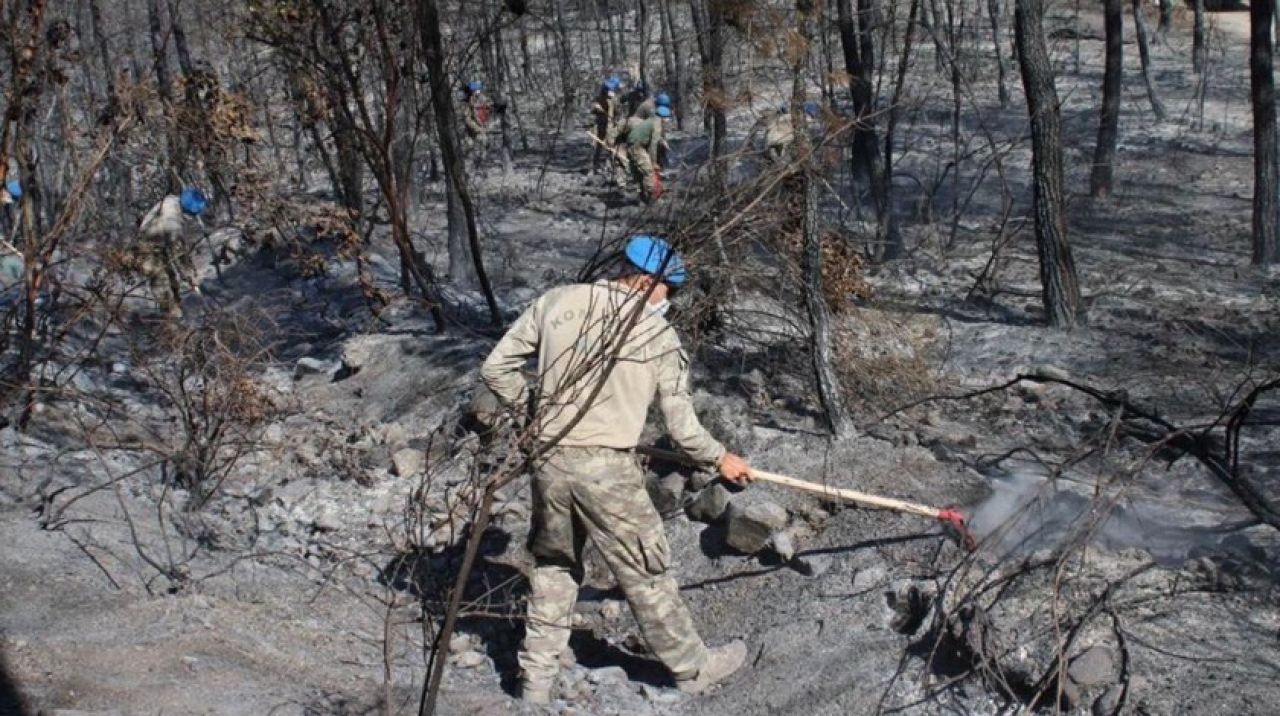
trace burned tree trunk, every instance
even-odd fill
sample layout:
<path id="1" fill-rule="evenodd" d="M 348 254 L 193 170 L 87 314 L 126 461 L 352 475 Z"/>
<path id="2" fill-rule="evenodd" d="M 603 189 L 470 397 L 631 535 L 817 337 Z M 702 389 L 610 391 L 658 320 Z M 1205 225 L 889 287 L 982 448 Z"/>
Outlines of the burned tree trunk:
<path id="1" fill-rule="evenodd" d="M 690 0 L 690 7 L 696 31 L 700 55 L 703 84 L 704 127 L 711 137 L 711 157 L 713 161 L 713 174 L 717 177 L 722 176 L 722 170 L 715 160 L 723 155 L 723 145 L 727 130 L 726 106 L 727 98 L 725 90 L 723 66 L 723 53 L 725 41 L 725 21 L 720 0 Z"/>
<path id="2" fill-rule="evenodd" d="M 1033 178 L 1033 202 L 1043 301 L 1049 325 L 1069 329 L 1084 319 L 1075 267 L 1067 237 L 1064 204 L 1063 154 L 1059 102 L 1043 30 L 1043 0 L 1015 0 L 1015 40 L 1031 126 Z"/>
<path id="3" fill-rule="evenodd" d="M 1173 0 L 1159 0 L 1159 18 L 1157 32 L 1158 42 L 1163 43 L 1167 42 L 1168 33 L 1172 28 L 1174 9 L 1174 4 Z"/>
<path id="4" fill-rule="evenodd" d="M 1194 14 L 1193 37 L 1193 69 L 1196 74 L 1204 73 L 1207 62 L 1207 43 L 1204 0 L 1192 0 Z"/>
<path id="5" fill-rule="evenodd" d="M 1000 26 L 1000 0 L 987 0 L 988 15 L 991 28 L 997 68 L 997 79 L 998 97 L 1001 108 L 1007 107 L 1010 100 L 1006 84 L 1006 70 L 1002 48 L 1002 36 Z"/>
<path id="6" fill-rule="evenodd" d="M 1167 115 L 1165 108 L 1157 93 L 1152 77 L 1150 65 L 1150 52 L 1149 33 L 1144 12 L 1142 6 L 1142 0 L 1133 0 L 1132 4 L 1135 27 L 1144 82 L 1152 109 L 1157 121 L 1163 121 Z"/>
<path id="7" fill-rule="evenodd" d="M 474 206 L 466 182 L 465 168 L 457 137 L 456 124 L 446 70 L 439 11 L 435 0 L 419 0 L 417 7 L 418 27 L 430 84 L 430 94 L 443 163 L 447 174 L 449 190 L 454 192 L 463 212 L 468 238 L 468 245 L 477 280 L 488 306 L 491 322 L 495 325 L 501 325 L 501 313 L 484 267 Z"/>
<path id="8" fill-rule="evenodd" d="M 1104 0 L 1105 44 L 1105 69 L 1103 83 L 1103 97 L 1090 182 L 1091 195 L 1096 198 L 1108 196 L 1113 191 L 1114 177 L 1114 165 L 1118 135 L 1118 127 L 1123 64 L 1123 21 L 1121 0 Z"/>
<path id="9" fill-rule="evenodd" d="M 851 167 L 854 176 L 863 178 L 868 183 L 877 217 L 877 255 L 886 260 L 900 258 L 905 251 L 901 236 L 893 217 L 888 185 L 890 180 L 880 162 L 879 145 L 874 119 L 873 74 L 875 67 L 875 52 L 872 22 L 876 6 L 869 0 L 860 0 L 856 22 L 851 0 L 837 0 L 837 22 L 854 118 Z"/>
<path id="10" fill-rule="evenodd" d="M 1255 183 L 1252 206 L 1252 262 L 1257 265 L 1275 264 L 1280 257 L 1277 250 L 1277 229 L 1280 224 L 1280 204 L 1277 200 L 1277 172 L 1276 101 L 1273 68 L 1272 26 L 1274 9 L 1273 0 L 1256 0 L 1250 4 L 1250 81 L 1253 118 Z"/>

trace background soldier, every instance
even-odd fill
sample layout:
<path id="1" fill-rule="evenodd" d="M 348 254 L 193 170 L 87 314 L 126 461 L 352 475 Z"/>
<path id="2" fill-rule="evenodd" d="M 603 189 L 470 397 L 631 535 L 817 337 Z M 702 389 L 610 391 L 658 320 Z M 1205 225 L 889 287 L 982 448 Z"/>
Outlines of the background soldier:
<path id="1" fill-rule="evenodd" d="M 615 154 L 613 148 L 622 125 L 621 109 L 617 94 L 622 82 L 615 76 L 607 79 L 602 83 L 591 108 L 594 125 L 593 135 L 595 139 L 591 168 L 589 173 L 593 174 L 598 170 L 599 162 L 605 153 Z M 625 180 L 625 166 L 610 156 L 607 160 L 614 171 L 615 181 L 619 183 Z"/>
<path id="2" fill-rule="evenodd" d="M 581 555 L 586 538 L 591 539 L 618 580 L 651 651 L 669 668 L 682 691 L 699 694 L 734 673 L 745 662 L 746 646 L 741 640 L 710 650 L 703 643 L 668 571 L 670 552 L 660 517 L 648 497 L 634 451 L 655 393 L 670 435 L 692 459 L 718 470 L 725 479 L 745 484 L 750 478 L 750 467 L 709 435 L 695 416 L 690 393 L 688 359 L 674 330 L 664 317 L 670 291 L 686 282 L 684 264 L 665 241 L 637 235 L 626 246 L 627 266 L 618 280 L 564 286 L 545 293 L 526 310 L 496 346 L 481 368 L 482 381 L 509 407 L 521 406 L 529 392 L 520 370 L 530 356 L 538 355 L 540 400 L 535 427 L 540 440 L 554 441 L 535 470 L 531 546 L 534 558 L 524 644 L 518 658 L 524 699 L 547 704 L 570 633 L 571 616 L 583 575 Z M 611 356 L 622 357 L 606 373 Z"/>
<path id="3" fill-rule="evenodd" d="M 627 120 L 624 139 L 633 178 L 638 182 L 641 202 L 650 203 L 660 197 L 662 191 L 658 159 L 664 143 L 662 119 L 671 116 L 670 108 L 663 106 L 658 107 L 651 113 L 643 104 L 638 110 L 636 115 Z"/>
<path id="4" fill-rule="evenodd" d="M 182 196 L 168 195 L 148 212 L 140 224 L 141 241 L 139 248 L 141 270 L 147 278 L 151 292 L 160 310 L 172 318 L 181 318 L 182 284 L 184 280 L 193 292 L 199 293 L 189 249 L 183 241 L 183 214 L 199 215 L 205 209 L 206 199 L 199 190 L 188 188 L 183 190 Z"/>
<path id="5" fill-rule="evenodd" d="M 472 80 L 466 85 L 463 111 L 464 127 L 469 151 L 473 152 L 479 156 L 483 156 L 487 148 L 487 134 L 486 130 L 491 112 L 492 106 L 488 98 L 483 91 L 483 83 L 477 80 Z"/>

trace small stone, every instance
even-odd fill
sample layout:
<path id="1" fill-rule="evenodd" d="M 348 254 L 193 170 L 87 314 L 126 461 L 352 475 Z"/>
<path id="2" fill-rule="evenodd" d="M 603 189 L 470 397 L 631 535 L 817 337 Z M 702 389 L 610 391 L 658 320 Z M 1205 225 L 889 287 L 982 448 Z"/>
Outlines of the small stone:
<path id="1" fill-rule="evenodd" d="M 1120 700 L 1124 692 L 1124 688 L 1119 685 L 1114 685 L 1109 688 L 1093 702 L 1091 709 L 1093 716 L 1111 716 L 1115 714 L 1120 704 Z"/>
<path id="2" fill-rule="evenodd" d="M 335 364 L 308 356 L 299 359 L 295 365 L 294 378 L 296 380 L 309 376 L 320 375 L 327 375 L 333 373 L 338 368 Z"/>
<path id="3" fill-rule="evenodd" d="M 791 562 L 791 567 L 804 576 L 809 577 L 818 577 L 824 574 L 829 570 L 833 563 L 832 558 L 828 555 L 802 555 L 794 558 Z"/>
<path id="4" fill-rule="evenodd" d="M 337 531 L 342 527 L 342 523 L 338 516 L 332 509 L 326 508 L 321 508 L 313 518 L 312 522 L 316 530 L 326 532 L 332 532 Z"/>
<path id="5" fill-rule="evenodd" d="M 450 640 L 449 649 L 450 654 L 456 655 L 473 649 L 475 645 L 472 635 L 468 634 L 459 634 L 455 633 Z"/>
<path id="6" fill-rule="evenodd" d="M 661 515 L 668 515 L 680 509 L 683 495 L 684 483 L 684 477 L 678 473 L 672 473 L 659 478 L 648 480 L 646 486 L 655 508 Z"/>
<path id="7" fill-rule="evenodd" d="M 353 373 L 365 366 L 379 345 L 380 340 L 374 336 L 362 335 L 348 340 L 341 349 L 341 361 L 343 366 L 348 372 Z"/>
<path id="8" fill-rule="evenodd" d="M 585 615 L 575 612 L 571 618 L 571 628 L 582 628 L 586 626 L 588 621 Z"/>
<path id="9" fill-rule="evenodd" d="M 690 492 L 697 492 L 703 490 L 713 483 L 717 476 L 707 471 L 698 470 L 693 472 L 686 480 L 686 489 Z"/>
<path id="10" fill-rule="evenodd" d="M 603 603 L 600 612 L 603 619 L 610 621 L 616 620 L 622 615 L 621 602 L 616 600 L 608 600 Z"/>
<path id="11" fill-rule="evenodd" d="M 771 541 L 773 549 L 784 562 L 789 561 L 794 557 L 796 550 L 795 540 L 790 531 L 783 531 L 774 535 Z"/>
<path id="12" fill-rule="evenodd" d="M 199 660 L 198 658 L 191 656 L 182 656 L 179 661 L 190 671 L 194 672 L 198 664 Z"/>
<path id="13" fill-rule="evenodd" d="M 619 666 L 608 666 L 603 668 L 591 669 L 587 675 L 587 681 L 593 684 L 599 685 L 612 684 L 619 684 L 626 683 L 629 677 L 624 669 Z"/>
<path id="14" fill-rule="evenodd" d="M 745 554 L 754 554 L 764 548 L 769 542 L 774 533 L 784 528 L 787 521 L 787 511 L 775 503 L 765 501 L 752 504 L 742 508 L 733 503 L 728 510 L 728 525 L 726 539 L 728 545 Z"/>
<path id="15" fill-rule="evenodd" d="M 408 443 L 408 435 L 406 430 L 399 422 L 393 422 L 387 424 L 382 427 L 382 443 L 390 447 L 399 447 Z"/>
<path id="16" fill-rule="evenodd" d="M 1049 364 L 1043 364 L 1032 367 L 1031 374 L 1043 378 L 1051 380 L 1066 381 L 1070 379 L 1070 374 L 1065 370 L 1059 367 Z"/>
<path id="17" fill-rule="evenodd" d="M 415 448 L 403 448 L 395 452 L 392 459 L 392 474 L 404 478 L 411 477 L 422 471 L 425 461 L 424 452 Z"/>
<path id="18" fill-rule="evenodd" d="M 488 661 L 488 657 L 484 654 L 478 651 L 467 651 L 459 654 L 453 658 L 453 663 L 460 668 L 474 668 L 480 666 Z"/>
<path id="19" fill-rule="evenodd" d="M 129 367 L 127 363 L 121 362 L 112 363 L 111 372 L 116 375 L 126 375 L 129 371 Z"/>
<path id="20" fill-rule="evenodd" d="M 1082 686 L 1088 686 L 1112 682 L 1114 677 L 1116 657 L 1113 649 L 1104 645 L 1094 645 L 1069 661 L 1067 672 L 1071 680 Z"/>
<path id="21" fill-rule="evenodd" d="M 670 705 L 680 701 L 683 697 L 682 693 L 675 689 L 668 689 L 641 682 L 640 687 L 640 692 L 646 700 L 656 705 Z"/>
<path id="22" fill-rule="evenodd" d="M 699 492 L 694 500 L 686 507 L 686 512 L 691 519 L 703 522 L 710 523 L 720 519 L 729 507 L 730 494 L 721 484 L 714 484 Z"/>

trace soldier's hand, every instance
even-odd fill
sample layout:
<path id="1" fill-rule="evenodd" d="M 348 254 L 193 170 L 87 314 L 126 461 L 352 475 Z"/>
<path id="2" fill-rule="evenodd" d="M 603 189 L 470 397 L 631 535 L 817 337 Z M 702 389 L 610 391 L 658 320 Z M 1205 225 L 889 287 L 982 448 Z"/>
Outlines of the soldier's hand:
<path id="1" fill-rule="evenodd" d="M 752 479 L 750 466 L 743 457 L 730 452 L 726 452 L 718 465 L 718 469 L 722 478 L 741 486 L 746 486 Z"/>

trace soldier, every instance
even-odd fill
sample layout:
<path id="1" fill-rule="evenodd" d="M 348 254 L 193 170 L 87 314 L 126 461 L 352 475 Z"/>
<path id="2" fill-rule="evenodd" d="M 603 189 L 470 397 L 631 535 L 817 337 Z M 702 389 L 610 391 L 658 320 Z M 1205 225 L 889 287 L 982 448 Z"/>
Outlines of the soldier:
<path id="1" fill-rule="evenodd" d="M 205 209 L 206 199 L 199 190 L 188 188 L 183 190 L 182 196 L 168 195 L 148 212 L 140 224 L 141 242 L 138 247 L 142 272 L 147 277 L 152 295 L 161 310 L 171 318 L 182 318 L 182 287 L 180 279 L 185 281 L 193 292 L 199 293 L 190 253 L 183 240 L 183 214 L 199 215 Z"/>
<path id="2" fill-rule="evenodd" d="M 709 650 L 702 641 L 668 571 L 670 549 L 659 516 L 647 494 L 634 451 L 655 393 L 670 435 L 690 457 L 740 485 L 751 480 L 746 460 L 729 452 L 702 427 L 694 413 L 690 391 L 688 359 L 675 332 L 665 318 L 669 293 L 687 280 L 683 262 L 663 239 L 636 235 L 626 246 L 626 265 L 616 280 L 557 287 L 537 299 L 512 326 L 481 367 L 481 380 L 510 408 L 520 406 L 530 392 L 520 372 L 528 357 L 537 354 L 539 367 L 534 429 L 547 450 L 535 467 L 530 548 L 534 557 L 524 643 L 518 657 L 523 698 L 536 703 L 549 703 L 561 655 L 569 642 L 571 617 L 583 574 L 581 554 L 589 537 L 617 578 L 652 653 L 669 668 L 681 691 L 700 694 L 733 674 L 745 661 L 746 645 L 740 640 Z"/>
<path id="3" fill-rule="evenodd" d="M 641 202 L 650 203 L 661 197 L 662 190 L 660 174 L 661 167 L 658 161 L 661 152 L 665 146 L 662 120 L 671 116 L 670 107 L 659 106 L 651 113 L 642 105 L 638 110 L 636 115 L 629 118 L 620 140 L 626 144 L 628 158 L 630 162 L 632 176 L 638 182 Z"/>
<path id="4" fill-rule="evenodd" d="M 480 81 L 472 80 L 466 86 L 463 113 L 465 132 L 469 150 L 475 153 L 479 156 L 483 156 L 487 148 L 487 137 L 486 128 L 492 108 L 490 101 L 483 91 L 483 85 Z"/>
<path id="5" fill-rule="evenodd" d="M 644 82 L 640 80 L 636 80 L 629 91 L 624 97 L 624 104 L 628 118 L 635 116 L 641 111 L 641 107 L 645 105 L 651 113 L 655 105 L 649 96 L 648 90 Z"/>
<path id="6" fill-rule="evenodd" d="M 765 124 L 764 134 L 765 152 L 766 158 L 772 162 L 778 163 L 783 161 L 787 156 L 794 141 L 794 128 L 788 105 L 780 105 L 772 116 L 767 116 L 761 119 Z M 818 113 L 818 105 L 814 102 L 805 102 L 802 107 L 806 123 L 816 117 Z"/>
<path id="7" fill-rule="evenodd" d="M 599 162 L 605 152 L 610 153 L 609 164 L 613 169 L 615 183 L 625 183 L 625 163 L 616 159 L 617 152 L 613 150 L 618 133 L 622 126 L 621 109 L 617 94 L 622 82 L 614 75 L 603 82 L 591 108 L 594 125 L 593 137 L 595 138 L 592 162 L 589 174 L 593 174 L 598 170 Z"/>

